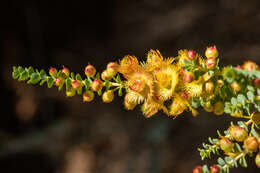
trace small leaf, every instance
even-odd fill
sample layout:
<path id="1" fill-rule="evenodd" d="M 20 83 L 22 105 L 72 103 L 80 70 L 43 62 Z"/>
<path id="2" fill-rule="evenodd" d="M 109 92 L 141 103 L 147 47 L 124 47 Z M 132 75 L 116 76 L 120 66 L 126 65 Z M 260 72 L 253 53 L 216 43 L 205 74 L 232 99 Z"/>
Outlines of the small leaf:
<path id="1" fill-rule="evenodd" d="M 239 161 L 239 163 L 241 166 L 246 168 L 247 167 L 247 163 L 245 157 L 242 157 Z"/>
<path id="2" fill-rule="evenodd" d="M 18 78 L 19 81 L 23 81 L 29 78 L 29 75 L 27 71 L 26 70 L 24 71 L 20 74 L 19 80 Z"/>
<path id="3" fill-rule="evenodd" d="M 55 80 L 53 80 L 55 79 L 51 77 L 47 77 L 47 82 L 48 88 L 51 88 L 53 85 Z"/>
<path id="4" fill-rule="evenodd" d="M 40 77 L 39 73 L 34 73 L 30 76 L 30 80 L 27 82 L 30 84 L 35 84 L 39 82 L 41 78 Z"/>
<path id="5" fill-rule="evenodd" d="M 72 84 L 71 79 L 67 78 L 65 82 L 66 87 L 66 91 L 70 91 L 71 89 L 71 82 Z"/>
<path id="6" fill-rule="evenodd" d="M 48 80 L 46 79 L 45 79 L 40 82 L 40 86 L 41 86 Z"/>
<path id="7" fill-rule="evenodd" d="M 41 69 L 40 74 L 41 79 L 45 79 L 46 77 L 47 76 L 45 71 L 43 69 L 42 71 Z"/>
<path id="8" fill-rule="evenodd" d="M 237 99 L 234 97 L 232 97 L 231 100 L 231 104 L 235 106 L 237 105 Z"/>
<path id="9" fill-rule="evenodd" d="M 123 91 L 121 87 L 120 87 L 118 91 L 118 96 L 122 96 L 123 95 Z"/>
<path id="10" fill-rule="evenodd" d="M 82 79 L 80 75 L 81 74 L 77 74 L 76 76 L 76 80 L 82 81 Z"/>
<path id="11" fill-rule="evenodd" d="M 250 92 L 247 92 L 247 96 L 249 100 L 253 103 L 254 103 L 254 99 L 255 97 L 253 92 L 252 91 L 248 91 Z"/>
<path id="12" fill-rule="evenodd" d="M 219 165 L 224 166 L 226 164 L 224 160 L 222 158 L 218 158 L 217 162 L 218 162 Z"/>
<path id="13" fill-rule="evenodd" d="M 237 99 L 237 101 L 243 105 L 244 107 L 246 103 L 246 97 L 242 94 L 238 94 Z"/>

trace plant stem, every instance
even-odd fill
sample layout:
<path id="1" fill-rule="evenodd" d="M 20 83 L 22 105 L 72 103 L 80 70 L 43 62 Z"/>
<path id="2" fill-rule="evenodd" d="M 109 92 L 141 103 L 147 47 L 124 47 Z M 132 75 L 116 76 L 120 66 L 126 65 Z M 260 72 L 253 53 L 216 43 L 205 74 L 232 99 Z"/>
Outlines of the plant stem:
<path id="1" fill-rule="evenodd" d="M 248 153 L 244 151 L 242 152 L 234 158 L 235 159 L 231 161 L 224 165 L 223 168 L 224 169 L 230 166 L 233 162 L 238 160 L 243 157 Z"/>

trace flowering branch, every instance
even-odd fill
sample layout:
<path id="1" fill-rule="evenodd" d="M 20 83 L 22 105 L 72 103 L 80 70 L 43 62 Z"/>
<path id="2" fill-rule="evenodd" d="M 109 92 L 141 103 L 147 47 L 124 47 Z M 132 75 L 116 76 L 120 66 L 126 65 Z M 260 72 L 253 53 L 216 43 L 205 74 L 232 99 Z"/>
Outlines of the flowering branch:
<path id="1" fill-rule="evenodd" d="M 218 165 L 211 166 L 211 172 L 228 172 L 230 168 L 237 166 L 237 160 L 242 166 L 246 166 L 245 156 L 257 151 L 259 147 L 259 137 L 258 132 L 260 121 L 260 101 L 260 73 L 258 65 L 250 61 L 246 62 L 241 66 L 234 67 L 230 66 L 219 68 L 219 53 L 215 45 L 206 49 L 204 58 L 193 50 L 180 50 L 177 57 L 164 58 L 158 50 L 150 50 L 147 55 L 146 62 L 139 62 L 135 56 L 128 55 L 124 57 L 118 62 L 110 62 L 101 74 L 97 73 L 95 67 L 91 65 L 87 65 L 85 69 L 85 78 L 81 77 L 81 75 L 70 72 L 68 68 L 64 67 L 61 70 L 51 67 L 48 74 L 43 70 L 39 71 L 32 68 L 14 67 L 12 75 L 15 80 L 22 81 L 27 80 L 27 84 L 38 84 L 42 85 L 46 82 L 48 87 L 57 86 L 60 91 L 65 85 L 66 97 L 71 97 L 77 94 L 82 96 L 84 102 L 89 102 L 93 100 L 96 94 L 102 97 L 103 102 L 108 103 L 113 101 L 116 90 L 119 96 L 124 96 L 124 105 L 127 110 L 133 110 L 138 104 L 142 104 L 141 109 L 144 116 L 148 118 L 154 115 L 161 110 L 168 116 L 175 118 L 186 110 L 190 110 L 195 117 L 198 114 L 197 109 L 202 106 L 205 111 L 213 113 L 218 116 L 224 113 L 228 114 L 236 118 L 243 118 L 250 121 L 241 121 L 236 125 L 231 124 L 230 128 L 226 131 L 224 137 L 219 132 L 219 138 L 209 138 L 209 144 L 203 144 L 203 149 L 199 149 L 202 160 L 210 158 L 212 154 L 220 154 L 222 150 L 227 157 L 224 159 L 218 158 Z M 207 166 L 193 168 L 193 173 L 209 172 Z M 250 149 L 248 142 L 257 144 L 254 150 Z M 260 168 L 260 153 L 256 157 L 256 163 Z M 239 142 L 244 142 L 244 150 L 241 149 Z"/>

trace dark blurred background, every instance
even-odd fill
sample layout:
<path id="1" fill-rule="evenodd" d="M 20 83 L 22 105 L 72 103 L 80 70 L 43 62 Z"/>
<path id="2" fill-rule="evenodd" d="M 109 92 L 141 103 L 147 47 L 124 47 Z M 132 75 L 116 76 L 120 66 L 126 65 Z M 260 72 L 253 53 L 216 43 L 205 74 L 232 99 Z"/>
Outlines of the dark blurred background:
<path id="1" fill-rule="evenodd" d="M 183 48 L 194 49 L 203 54 L 206 47 L 215 44 L 220 52 L 221 65 L 231 64 L 236 65 L 246 60 L 252 60 L 260 64 L 260 0 L 222 0 L 218 1 L 198 0 L 147 0 L 67 1 L 24 1 L 4 0 L 0 2 L 1 25 L 0 23 L 1 53 L 0 65 L 1 73 L 1 111 L 0 122 L 0 172 L 53 173 L 184 173 L 191 172 L 194 166 L 202 163 L 197 149 L 208 136 L 216 137 L 216 129 L 223 130 L 227 128 L 231 119 L 225 116 L 217 117 L 200 110 L 201 114 L 195 118 L 189 113 L 185 113 L 173 121 L 162 113 L 149 119 L 144 118 L 138 108 L 133 111 L 126 111 L 123 106 L 123 99 L 117 97 L 113 103 L 104 105 L 99 97 L 92 103 L 84 104 L 79 96 L 68 98 L 64 97 L 64 92 L 58 92 L 56 88 L 49 89 L 45 86 L 33 86 L 17 82 L 11 78 L 12 66 L 33 66 L 39 69 L 47 69 L 51 66 L 61 68 L 63 64 L 72 71 L 83 74 L 84 67 L 89 63 L 95 65 L 99 71 L 103 70 L 108 62 L 117 60 L 127 54 L 133 54 L 144 60 L 146 52 L 150 49 L 158 49 L 166 56 L 176 56 L 178 50 Z M 240 168 L 231 171 L 238 173 L 259 171 L 251 160 L 247 169 Z M 216 162 L 215 158 L 205 162 L 210 165 Z"/>

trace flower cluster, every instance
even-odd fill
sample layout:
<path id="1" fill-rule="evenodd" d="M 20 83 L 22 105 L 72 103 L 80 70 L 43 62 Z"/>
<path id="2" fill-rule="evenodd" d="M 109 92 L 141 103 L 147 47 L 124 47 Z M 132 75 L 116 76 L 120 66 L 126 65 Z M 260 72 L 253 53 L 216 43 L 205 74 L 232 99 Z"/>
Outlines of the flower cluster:
<path id="1" fill-rule="evenodd" d="M 259 150 L 260 112 L 260 80 L 260 68 L 254 62 L 248 61 L 242 65 L 237 67 L 229 66 L 222 68 L 219 67 L 219 52 L 215 45 L 205 49 L 204 57 L 200 55 L 194 50 L 179 50 L 177 57 L 163 57 L 161 53 L 157 50 L 150 50 L 144 62 L 138 60 L 135 56 L 127 55 L 117 62 L 111 62 L 107 64 L 106 68 L 101 74 L 97 73 L 95 67 L 89 64 L 85 68 L 85 73 L 83 78 L 80 74 L 75 74 L 65 67 L 59 70 L 55 68 L 51 67 L 48 74 L 43 70 L 40 71 L 31 67 L 27 68 L 20 67 L 14 67 L 12 75 L 15 80 L 22 81 L 27 80 L 28 84 L 38 84 L 43 85 L 45 82 L 49 88 L 56 85 L 60 91 L 65 85 L 66 96 L 71 97 L 77 94 L 82 96 L 84 102 L 91 102 L 94 98 L 96 94 L 102 97 L 103 103 L 108 103 L 112 102 L 115 96 L 115 91 L 120 96 L 124 96 L 124 105 L 127 110 L 133 110 L 137 105 L 141 105 L 141 110 L 144 116 L 148 118 L 154 115 L 159 111 L 163 111 L 167 115 L 174 118 L 178 116 L 186 110 L 191 111 L 194 116 L 198 114 L 197 109 L 202 106 L 205 111 L 214 113 L 216 115 L 228 114 L 236 118 L 243 118 L 247 120 L 231 126 L 222 136 L 219 132 L 219 138 L 213 139 L 209 138 L 210 144 L 203 144 L 203 149 L 199 149 L 202 160 L 209 157 L 213 154 L 220 154 L 223 150 L 223 154 L 227 157 L 218 159 L 218 164 L 211 166 L 210 171 L 206 165 L 194 167 L 193 173 L 210 172 L 214 173 L 223 172 L 229 172 L 229 169 L 238 165 L 246 166 L 245 155 L 251 156 Z M 256 165 L 259 167 L 260 154 L 256 154 L 255 159 Z M 241 149 L 240 143 L 243 143 L 244 149 Z"/>

